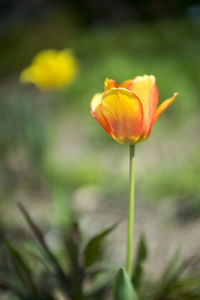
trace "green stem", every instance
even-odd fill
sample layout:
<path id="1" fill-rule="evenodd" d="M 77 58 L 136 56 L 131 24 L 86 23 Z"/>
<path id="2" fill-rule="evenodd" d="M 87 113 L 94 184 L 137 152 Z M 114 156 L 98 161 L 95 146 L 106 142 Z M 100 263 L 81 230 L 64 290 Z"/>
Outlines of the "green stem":
<path id="1" fill-rule="evenodd" d="M 130 160 L 129 187 L 129 208 L 128 227 L 127 247 L 126 270 L 129 275 L 131 278 L 132 264 L 133 244 L 133 234 L 134 214 L 134 161 L 135 145 L 130 145 Z"/>

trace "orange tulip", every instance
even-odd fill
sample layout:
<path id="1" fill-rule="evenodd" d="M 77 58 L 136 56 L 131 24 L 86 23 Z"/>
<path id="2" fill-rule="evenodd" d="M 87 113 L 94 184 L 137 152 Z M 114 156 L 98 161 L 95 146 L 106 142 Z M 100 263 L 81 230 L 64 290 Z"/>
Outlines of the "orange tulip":
<path id="1" fill-rule="evenodd" d="M 105 92 L 103 93 L 95 94 L 91 101 L 91 111 L 92 115 L 110 136 L 118 142 L 122 144 L 128 144 L 132 145 L 143 141 L 148 138 L 152 127 L 162 112 L 174 101 L 178 94 L 177 92 L 170 98 L 161 103 L 161 104 L 157 109 L 158 101 L 158 92 L 154 75 L 145 75 L 143 76 L 138 76 L 131 80 L 124 81 L 119 85 L 112 79 L 105 79 L 104 86 Z"/>

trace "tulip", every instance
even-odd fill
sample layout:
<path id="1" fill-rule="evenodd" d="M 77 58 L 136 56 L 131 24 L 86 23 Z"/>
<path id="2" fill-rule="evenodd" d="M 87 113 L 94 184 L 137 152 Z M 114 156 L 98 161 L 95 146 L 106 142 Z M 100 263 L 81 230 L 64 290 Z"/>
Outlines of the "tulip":
<path id="1" fill-rule="evenodd" d="M 170 98 L 162 102 L 158 107 L 158 90 L 156 84 L 156 78 L 152 75 L 146 75 L 142 76 L 138 76 L 131 80 L 126 80 L 119 85 L 112 79 L 106 79 L 104 83 L 104 93 L 95 94 L 91 102 L 91 111 L 92 115 L 109 135 L 119 143 L 133 145 L 147 139 L 150 134 L 152 127 L 162 112 L 174 101 L 178 94 L 177 92 Z"/>
<path id="2" fill-rule="evenodd" d="M 130 278 L 132 278 L 132 264 L 133 242 L 134 207 L 134 168 L 135 144 L 146 140 L 150 134 L 152 127 L 162 112 L 174 101 L 178 94 L 176 93 L 170 98 L 162 102 L 158 107 L 158 91 L 155 78 L 153 75 L 146 75 L 142 76 L 138 76 L 131 80 L 126 80 L 119 85 L 112 79 L 106 79 L 104 83 L 104 93 L 95 94 L 91 101 L 91 111 L 92 115 L 109 135 L 118 142 L 122 144 L 128 144 L 130 147 L 130 157 L 129 180 L 129 207 L 128 220 L 127 243 L 126 270 Z"/>
<path id="3" fill-rule="evenodd" d="M 38 53 L 33 59 L 31 65 L 26 68 L 21 72 L 20 79 L 21 83 L 33 83 L 38 88 L 44 90 L 51 90 L 60 88 L 71 82 L 74 78 L 77 72 L 77 63 L 74 55 L 70 49 L 66 49 L 61 51 L 53 50 L 44 50 Z"/>

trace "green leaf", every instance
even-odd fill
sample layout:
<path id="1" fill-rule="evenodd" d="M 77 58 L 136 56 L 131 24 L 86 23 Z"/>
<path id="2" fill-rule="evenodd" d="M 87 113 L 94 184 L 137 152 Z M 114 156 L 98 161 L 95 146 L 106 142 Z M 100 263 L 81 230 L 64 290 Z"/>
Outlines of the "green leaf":
<path id="1" fill-rule="evenodd" d="M 104 297 L 103 296 L 106 291 L 109 290 L 113 280 L 113 272 L 102 272 L 98 274 L 92 278 L 90 278 L 91 282 L 91 283 L 88 289 L 85 290 L 85 295 L 84 295 L 86 299 L 99 299 L 98 295 L 102 296 L 101 297 L 100 299 L 104 299 Z"/>
<path id="2" fill-rule="evenodd" d="M 91 239 L 90 239 L 85 248 L 83 253 L 84 263 L 84 267 L 86 268 L 92 265 L 101 257 L 102 251 L 102 242 L 105 237 L 116 228 L 117 224 L 115 224 L 111 226 L 98 234 Z"/>
<path id="3" fill-rule="evenodd" d="M 121 268 L 118 272 L 115 279 L 113 289 L 113 294 L 114 300 L 138 300 L 138 298 L 133 286 L 129 277 L 125 269 L 123 268 Z"/>
<path id="4" fill-rule="evenodd" d="M 52 253 L 49 248 L 45 240 L 42 232 L 39 228 L 32 220 L 30 216 L 24 207 L 20 204 L 18 204 L 19 208 L 31 229 L 34 235 L 42 247 L 46 255 L 56 271 L 57 278 L 64 291 L 65 291 L 68 297 L 70 294 L 69 280 L 65 273 L 64 272 L 56 258 Z"/>
<path id="5" fill-rule="evenodd" d="M 142 234 L 139 241 L 138 245 L 136 258 L 134 267 L 133 272 L 132 279 L 132 283 L 133 283 L 135 288 L 138 289 L 140 285 L 143 274 L 143 264 L 147 258 L 148 252 L 146 244 L 144 235 Z"/>
<path id="6" fill-rule="evenodd" d="M 16 295 L 20 296 L 22 293 L 19 286 L 19 283 L 13 274 L 12 272 L 12 274 L 5 272 L 5 275 L 1 270 L 0 273 L 0 289 L 7 290 L 11 292 Z"/>
<path id="7" fill-rule="evenodd" d="M 24 260 L 19 252 L 18 252 L 4 237 L 3 242 L 10 256 L 11 262 L 14 270 L 16 274 L 18 279 L 20 280 L 22 285 L 26 291 L 34 295 L 37 295 L 37 290 L 34 282 L 33 279 L 32 273 L 29 267 Z"/>
<path id="8" fill-rule="evenodd" d="M 80 233 L 79 226 L 77 222 L 74 222 L 71 226 L 71 227 L 69 231 L 68 238 L 66 242 L 66 246 L 67 252 L 69 259 L 69 264 L 71 283 L 71 291 L 72 299 L 74 300 L 78 300 L 82 299 L 83 274 L 82 266 L 81 266 L 79 261 L 80 249 L 79 251 L 80 245 L 80 237 L 81 239 Z"/>
<path id="9" fill-rule="evenodd" d="M 162 276 L 157 288 L 154 298 L 156 300 L 162 300 L 167 299 L 168 295 L 170 294 L 171 290 L 176 282 L 182 274 L 183 263 L 182 265 L 179 258 L 179 253 L 177 252 L 173 257 L 171 261 L 164 272 L 163 276 Z"/>
<path id="10" fill-rule="evenodd" d="M 190 299 L 195 300 L 199 300 L 200 298 L 200 285 L 199 287 L 200 278 L 199 273 L 198 275 L 194 275 L 187 277 L 183 278 L 176 282 L 170 294 L 171 298 L 175 299 L 188 300 Z"/>
<path id="11" fill-rule="evenodd" d="M 181 263 L 179 257 L 178 253 L 176 253 L 165 272 L 159 284 L 154 297 L 154 300 L 165 300 L 169 299 L 169 296 L 173 298 L 174 299 L 185 299 L 189 300 L 191 295 L 192 299 L 198 299 L 200 298 L 195 298 L 197 294 L 193 294 L 193 292 L 198 294 L 199 293 L 200 293 L 199 285 L 199 281 L 200 279 L 198 275 L 195 279 L 195 277 L 193 277 L 190 283 L 191 285 L 190 287 L 187 287 L 190 278 L 186 278 L 182 279 L 181 277 L 184 272 L 189 268 L 191 264 L 195 262 L 198 257 L 199 256 L 195 255 Z M 186 293 L 186 298 L 184 298 L 184 293 Z"/>

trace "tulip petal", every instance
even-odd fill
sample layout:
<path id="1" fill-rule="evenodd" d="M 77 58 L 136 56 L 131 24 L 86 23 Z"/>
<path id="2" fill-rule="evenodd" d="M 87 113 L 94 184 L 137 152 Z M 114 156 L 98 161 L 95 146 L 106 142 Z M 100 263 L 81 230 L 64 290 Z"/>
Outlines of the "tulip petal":
<path id="1" fill-rule="evenodd" d="M 117 88 L 118 86 L 115 80 L 107 78 L 106 78 L 104 82 L 104 88 L 105 92 L 111 89 L 112 88 Z"/>
<path id="2" fill-rule="evenodd" d="M 102 99 L 103 93 L 99 93 L 94 95 L 91 101 L 91 113 L 92 115 L 103 128 L 108 134 L 112 136 L 110 129 L 106 121 L 103 116 L 100 108 Z"/>
<path id="3" fill-rule="evenodd" d="M 101 105 L 101 110 L 103 115 L 109 126 L 112 133 L 112 137 L 120 143 L 123 144 L 135 144 L 139 138 L 142 131 L 143 121 L 143 112 L 142 105 L 140 101 L 136 95 L 126 89 L 122 88 L 112 88 L 112 89 L 103 94 Z"/>
<path id="4" fill-rule="evenodd" d="M 138 76 L 133 79 L 130 83 L 127 88 L 135 93 L 136 95 L 140 100 L 142 104 L 143 108 L 144 117 L 143 124 L 143 135 L 148 136 L 150 132 L 151 128 L 152 120 L 158 104 L 158 92 L 157 87 L 155 82 L 155 78 L 153 75 L 147 76 L 149 75 L 146 75 L 142 76 Z"/>
<path id="5" fill-rule="evenodd" d="M 129 84 L 134 80 L 130 79 L 132 80 L 126 80 L 121 83 L 120 83 L 119 87 L 124 88 L 128 88 Z"/>
<path id="6" fill-rule="evenodd" d="M 161 103 L 159 107 L 157 109 L 155 113 L 153 118 L 152 125 L 156 122 L 161 113 L 175 100 L 178 95 L 177 91 L 175 94 L 174 92 L 174 95 L 170 98 Z"/>

